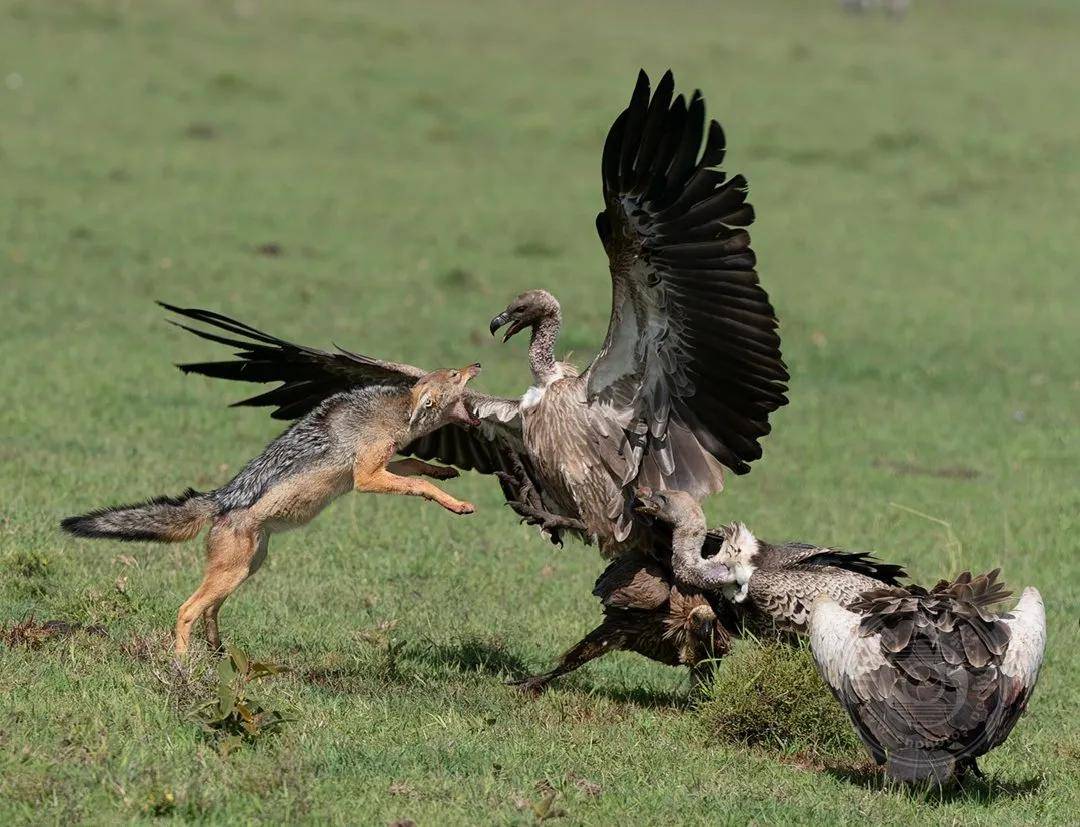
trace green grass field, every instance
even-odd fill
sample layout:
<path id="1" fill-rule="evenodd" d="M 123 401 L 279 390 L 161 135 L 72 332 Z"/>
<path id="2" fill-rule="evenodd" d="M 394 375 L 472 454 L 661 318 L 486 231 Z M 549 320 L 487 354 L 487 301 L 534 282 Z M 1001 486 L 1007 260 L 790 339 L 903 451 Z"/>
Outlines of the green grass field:
<path id="1" fill-rule="evenodd" d="M 60 635 L 37 648 L 0 643 L 0 823 L 101 823 L 158 818 L 220 822 L 531 824 L 545 814 L 567 824 L 842 823 L 1066 823 L 1080 807 L 1078 534 L 1080 530 L 1080 302 L 1077 274 L 1080 185 L 1080 6 L 1070 2 L 916 1 L 906 20 L 842 14 L 837 3 L 423 3 L 89 2 L 0 2 L 0 382 L 0 625 L 34 618 L 103 626 L 105 634 Z M 448 485 L 479 508 L 464 519 L 406 498 L 345 497 L 306 530 L 275 539 L 266 567 L 224 608 L 222 634 L 254 656 L 291 669 L 256 685 L 257 698 L 290 718 L 279 731 L 223 756 L 191 716 L 215 689 L 169 674 L 169 636 L 177 608 L 199 581 L 202 547 L 79 542 L 57 533 L 58 518 L 94 506 L 221 483 L 278 430 L 264 411 L 225 409 L 248 388 L 182 376 L 170 363 L 218 355 L 220 350 L 165 325 L 154 299 L 219 309 L 299 342 L 330 344 L 432 367 L 482 360 L 481 388 L 516 396 L 528 382 L 523 341 L 497 345 L 485 325 L 519 289 L 544 286 L 561 297 L 567 322 L 561 345 L 584 363 L 603 339 L 611 290 L 592 220 L 600 205 L 599 157 L 605 131 L 628 97 L 639 65 L 657 76 L 670 65 L 682 90 L 699 86 L 729 135 L 728 168 L 750 178 L 760 273 L 776 304 L 793 383 L 762 460 L 707 505 L 711 520 L 743 519 L 762 536 L 876 549 L 923 580 L 1001 565 L 1008 583 L 1042 589 L 1051 627 L 1043 675 L 1030 710 L 1006 745 L 982 761 L 991 783 L 943 797 L 885 788 L 874 775 L 723 741 L 709 716 L 688 702 L 688 676 L 625 654 L 592 665 L 536 701 L 521 697 L 502 680 L 545 665 L 600 617 L 590 587 L 602 564 L 593 548 L 554 549 L 512 519 L 491 479 L 469 477 Z"/>

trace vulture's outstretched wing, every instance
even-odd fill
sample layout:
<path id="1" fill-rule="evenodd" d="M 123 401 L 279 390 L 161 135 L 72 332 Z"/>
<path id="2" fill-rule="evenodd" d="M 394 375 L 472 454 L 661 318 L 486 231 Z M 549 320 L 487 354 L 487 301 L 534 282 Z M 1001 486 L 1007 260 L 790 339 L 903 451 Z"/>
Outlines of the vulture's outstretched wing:
<path id="1" fill-rule="evenodd" d="M 514 475 L 518 464 L 526 464 L 522 439 L 518 402 L 466 391 L 467 405 L 481 423 L 476 429 L 455 425 L 447 425 L 411 443 L 400 450 L 400 454 L 414 456 L 426 460 L 434 460 L 466 470 L 474 470 L 486 474 L 500 471 Z M 508 452 L 515 457 L 510 459 Z"/>
<path id="2" fill-rule="evenodd" d="M 680 488 L 700 497 L 723 486 L 718 461 L 740 474 L 749 471 L 749 463 L 762 455 L 758 440 L 769 431 L 768 415 L 786 403 L 787 370 L 782 360 L 774 310 L 759 282 L 747 227 L 755 216 L 746 200 L 747 182 L 740 174 L 729 179 L 716 168 L 725 154 L 725 137 L 719 123 L 709 122 L 706 136 L 704 102 L 696 90 L 688 102 L 673 93 L 673 76 L 666 72 L 650 100 L 648 76 L 641 72 L 628 108 L 614 122 L 604 147 L 602 167 L 605 210 L 597 216 L 597 230 L 608 254 L 613 285 L 612 311 L 606 341 L 585 375 L 589 400 L 594 406 L 633 410 L 626 449 L 634 459 L 628 472 L 657 487 Z"/>
<path id="3" fill-rule="evenodd" d="M 235 319 L 210 311 L 192 308 L 182 308 L 159 302 L 165 309 L 184 317 L 229 333 L 229 337 L 174 322 L 178 326 L 202 338 L 237 349 L 232 360 L 178 364 L 181 371 L 217 378 L 259 383 L 281 382 L 280 386 L 270 391 L 236 402 L 234 406 L 274 407 L 272 418 L 286 420 L 299 418 L 312 410 L 327 397 L 353 387 L 383 384 L 413 384 L 425 371 L 410 365 L 382 361 L 340 349 L 329 352 L 294 344 L 270 335 Z"/>
<path id="4" fill-rule="evenodd" d="M 277 419 L 297 419 L 315 408 L 321 401 L 338 392 L 369 385 L 411 385 L 426 372 L 414 366 L 374 359 L 339 348 L 335 353 L 299 345 L 274 337 L 235 319 L 210 311 L 161 305 L 179 315 L 231 334 L 227 336 L 177 323 L 182 328 L 202 338 L 238 349 L 231 360 L 177 365 L 182 371 L 211 377 L 260 383 L 280 382 L 273 390 L 236 402 L 236 406 L 276 407 L 271 416 Z M 518 402 L 465 390 L 465 403 L 481 423 L 476 429 L 449 424 L 401 449 L 400 453 L 439 461 L 467 470 L 491 473 L 499 469 L 510 473 L 514 467 L 508 455 L 522 452 Z"/>

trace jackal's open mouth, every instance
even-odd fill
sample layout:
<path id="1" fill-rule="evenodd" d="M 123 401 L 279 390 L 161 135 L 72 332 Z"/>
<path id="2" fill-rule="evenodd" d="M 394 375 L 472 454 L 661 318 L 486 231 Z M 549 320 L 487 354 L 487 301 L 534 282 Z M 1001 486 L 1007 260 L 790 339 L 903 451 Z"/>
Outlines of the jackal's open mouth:
<path id="1" fill-rule="evenodd" d="M 464 402 L 464 400 L 459 399 L 454 405 L 451 411 L 451 419 L 461 424 L 471 427 L 476 427 L 480 425 L 480 421 Z"/>

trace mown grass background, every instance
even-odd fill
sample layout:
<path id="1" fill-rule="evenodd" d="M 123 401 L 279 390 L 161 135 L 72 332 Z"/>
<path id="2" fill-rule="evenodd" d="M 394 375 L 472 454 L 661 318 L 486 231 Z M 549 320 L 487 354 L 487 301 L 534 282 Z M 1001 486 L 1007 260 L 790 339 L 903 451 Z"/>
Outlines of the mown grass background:
<path id="1" fill-rule="evenodd" d="M 1077 659 L 1080 403 L 1077 204 L 1080 199 L 1080 6 L 1070 2 L 916 2 L 906 19 L 843 14 L 834 2 L 525 3 L 45 2 L 0 2 L 0 384 L 0 624 L 35 617 L 104 626 L 107 636 L 75 634 L 34 649 L 0 647 L 0 823 L 102 823 L 157 816 L 228 823 L 531 823 L 546 797 L 565 823 L 1071 822 L 1080 804 Z M 1001 565 L 1008 582 L 1042 589 L 1051 627 L 1044 673 L 1029 713 L 1006 745 L 983 761 L 992 783 L 946 797 L 906 794 L 851 766 L 830 767 L 724 741 L 705 708 L 688 708 L 686 676 L 626 654 L 590 666 L 537 701 L 520 697 L 501 680 L 545 665 L 598 619 L 590 584 L 602 565 L 594 549 L 553 549 L 510 517 L 491 479 L 466 478 L 449 485 L 480 508 L 466 519 L 406 498 L 346 497 L 306 530 L 274 539 L 267 566 L 224 609 L 227 640 L 294 671 L 259 682 L 259 699 L 291 716 L 281 732 L 223 757 L 186 715 L 194 701 L 168 676 L 168 629 L 200 576 L 201 548 L 77 542 L 56 532 L 58 518 L 95 505 L 220 483 L 278 430 L 263 412 L 224 409 L 246 389 L 182 376 L 169 363 L 220 354 L 165 324 L 153 299 L 220 309 L 303 343 L 330 343 L 431 367 L 482 360 L 484 389 L 517 395 L 527 383 L 523 341 L 497 346 L 485 325 L 517 290 L 543 285 L 561 297 L 567 322 L 560 346 L 584 362 L 602 340 L 610 304 L 606 264 L 594 232 L 602 137 L 629 95 L 639 65 L 657 76 L 670 65 L 682 90 L 699 86 L 730 137 L 727 168 L 750 177 L 760 271 L 777 307 L 793 386 L 761 462 L 707 505 L 712 520 L 741 518 L 764 536 L 876 549 L 923 580 Z"/>

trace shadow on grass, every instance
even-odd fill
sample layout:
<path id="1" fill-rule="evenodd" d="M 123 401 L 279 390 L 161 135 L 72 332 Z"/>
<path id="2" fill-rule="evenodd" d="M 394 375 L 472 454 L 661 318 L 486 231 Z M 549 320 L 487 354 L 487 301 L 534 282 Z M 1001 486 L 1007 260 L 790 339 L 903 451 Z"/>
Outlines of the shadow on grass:
<path id="1" fill-rule="evenodd" d="M 459 672 L 484 674 L 505 680 L 516 680 L 532 674 L 523 659 L 511 652 L 500 641 L 481 638 L 468 638 L 451 644 L 431 643 L 421 649 L 410 651 L 404 656 L 430 666 L 450 667 Z M 659 690 L 638 686 L 612 686 L 592 684 L 578 676 L 571 680 L 556 680 L 551 686 L 562 691 L 603 698 L 619 703 L 653 709 L 686 709 L 690 702 L 685 694 L 675 691 Z M 508 691 L 514 691 L 514 686 L 507 686 Z"/>
<path id="2" fill-rule="evenodd" d="M 830 766 L 823 770 L 832 777 L 872 791 L 887 791 L 906 790 L 909 796 L 929 804 L 969 803 L 987 806 L 999 800 L 1023 798 L 1039 791 L 1043 783 L 1041 775 L 1021 780 L 1001 780 L 993 776 L 979 778 L 969 777 L 945 786 L 921 786 L 906 787 L 898 782 L 890 780 L 880 768 L 869 765 L 856 767 Z"/>
<path id="3" fill-rule="evenodd" d="M 420 649 L 408 652 L 407 657 L 431 666 L 442 667 L 451 667 L 460 672 L 475 672 L 498 677 L 506 677 L 526 674 L 527 670 L 521 658 L 508 651 L 501 642 L 479 638 L 469 638 L 450 644 L 432 643 Z"/>
<path id="4" fill-rule="evenodd" d="M 683 692 L 675 690 L 665 690 L 639 686 L 602 686 L 579 683 L 581 691 L 592 696 L 601 697 L 617 703 L 655 710 L 685 711 L 692 707 L 693 699 Z"/>

